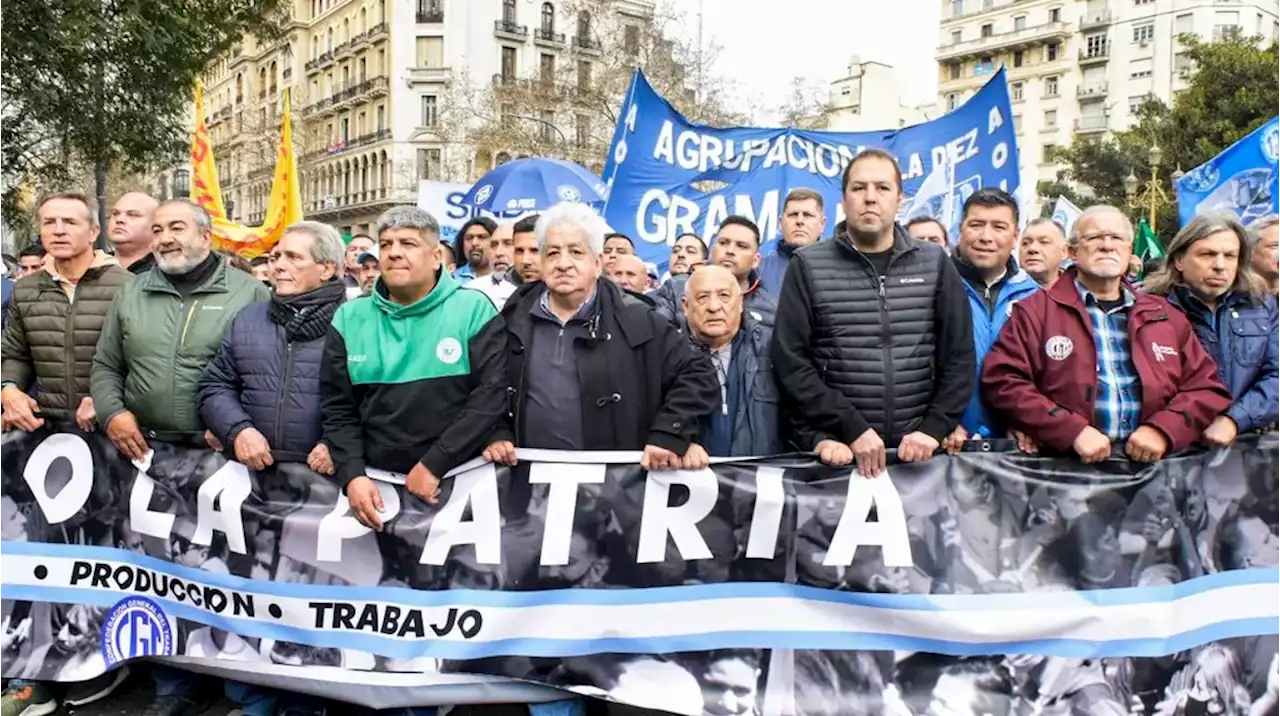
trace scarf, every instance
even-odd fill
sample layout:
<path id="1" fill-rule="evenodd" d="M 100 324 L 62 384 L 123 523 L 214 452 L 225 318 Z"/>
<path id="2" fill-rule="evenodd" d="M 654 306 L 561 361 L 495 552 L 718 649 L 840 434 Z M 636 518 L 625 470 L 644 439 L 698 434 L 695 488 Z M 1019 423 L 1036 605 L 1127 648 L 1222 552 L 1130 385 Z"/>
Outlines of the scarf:
<path id="1" fill-rule="evenodd" d="M 269 311 L 271 321 L 283 327 L 287 342 L 298 340 L 306 342 L 318 339 L 326 335 L 332 319 L 338 308 L 345 299 L 346 288 L 340 280 L 333 279 L 306 293 L 290 296 L 272 295 Z"/>

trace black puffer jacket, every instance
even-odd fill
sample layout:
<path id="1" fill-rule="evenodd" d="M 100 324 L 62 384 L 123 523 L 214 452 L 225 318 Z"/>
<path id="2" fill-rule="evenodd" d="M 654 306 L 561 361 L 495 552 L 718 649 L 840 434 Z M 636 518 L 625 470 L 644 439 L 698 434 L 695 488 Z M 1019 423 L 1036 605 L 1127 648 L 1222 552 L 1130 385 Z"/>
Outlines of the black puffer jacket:
<path id="1" fill-rule="evenodd" d="M 836 238 L 810 245 L 795 252 L 784 279 L 772 350 L 775 371 L 789 406 L 799 420 L 795 443 L 802 449 L 810 449 L 824 438 L 849 443 L 873 428 L 891 449 L 907 434 L 918 430 L 940 440 L 958 425 L 972 390 L 975 361 L 971 319 L 963 284 L 952 263 L 940 247 L 912 239 L 898 227 L 883 283 L 870 261 L 851 245 L 841 222 Z"/>

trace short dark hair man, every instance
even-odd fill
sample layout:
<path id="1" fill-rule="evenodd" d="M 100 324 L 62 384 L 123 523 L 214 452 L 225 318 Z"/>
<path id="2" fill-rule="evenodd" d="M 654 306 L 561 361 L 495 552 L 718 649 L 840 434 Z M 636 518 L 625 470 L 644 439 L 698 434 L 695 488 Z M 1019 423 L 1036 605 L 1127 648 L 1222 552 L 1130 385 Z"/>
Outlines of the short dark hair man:
<path id="1" fill-rule="evenodd" d="M 625 255 L 635 255 L 635 247 L 633 242 L 627 235 L 616 232 L 606 233 L 602 255 L 603 270 L 607 273 L 618 256 Z"/>
<path id="2" fill-rule="evenodd" d="M 455 240 L 454 250 L 455 258 L 460 264 L 456 270 L 454 277 L 465 285 L 469 280 L 487 275 L 491 271 L 489 239 L 497 227 L 497 223 L 489 217 L 480 216 L 469 219 L 459 230 Z"/>
<path id="3" fill-rule="evenodd" d="M 927 216 L 918 216 L 906 222 L 905 231 L 914 238 L 936 244 L 943 248 L 948 253 L 952 252 L 946 227 L 937 219 Z"/>
<path id="4" fill-rule="evenodd" d="M 1030 220 L 1023 231 L 1019 244 L 1018 258 L 1020 266 L 1043 287 L 1047 288 L 1053 285 L 1061 274 L 1061 265 L 1067 254 L 1067 239 L 1064 228 L 1051 218 L 1039 217 Z"/>
<path id="5" fill-rule="evenodd" d="M 782 235 L 773 252 L 763 258 L 759 267 L 759 274 L 763 287 L 775 296 L 779 294 L 787 266 L 796 250 L 820 240 L 825 230 L 826 218 L 823 195 L 815 189 L 799 187 L 789 191 L 782 203 L 782 215 L 780 223 Z"/>
<path id="6" fill-rule="evenodd" d="M 704 263 L 708 255 L 708 248 L 701 238 L 694 234 L 689 233 L 681 235 L 677 238 L 671 249 L 668 270 L 670 276 L 686 275 L 695 267 Z"/>
<path id="7" fill-rule="evenodd" d="M 971 316 L 960 276 L 942 248 L 910 239 L 894 222 L 902 200 L 901 172 L 892 154 L 869 148 L 855 157 L 846 168 L 843 201 L 847 221 L 838 224 L 835 238 L 796 252 L 788 268 L 779 302 L 772 353 L 781 390 L 797 421 L 795 441 L 801 450 L 816 450 L 826 463 L 841 465 L 856 460 L 861 474 L 871 476 L 884 471 L 887 445 L 897 445 L 899 461 L 926 461 L 959 423 L 972 391 L 975 363 Z"/>
<path id="8" fill-rule="evenodd" d="M 534 214 L 523 217 L 515 222 L 512 230 L 513 260 L 512 267 L 507 273 L 507 279 L 517 286 L 527 282 L 540 280 L 540 261 L 536 242 L 535 229 L 539 215 Z"/>
<path id="9" fill-rule="evenodd" d="M 754 321 L 768 328 L 773 328 L 777 307 L 776 297 L 763 289 L 756 268 L 760 263 L 759 249 L 761 236 L 758 226 L 745 216 L 731 215 L 722 221 L 712 245 L 709 265 L 717 265 L 727 269 L 737 278 L 743 297 L 745 313 Z M 686 323 L 682 301 L 691 274 L 672 277 L 651 295 L 659 312 L 683 328 Z"/>

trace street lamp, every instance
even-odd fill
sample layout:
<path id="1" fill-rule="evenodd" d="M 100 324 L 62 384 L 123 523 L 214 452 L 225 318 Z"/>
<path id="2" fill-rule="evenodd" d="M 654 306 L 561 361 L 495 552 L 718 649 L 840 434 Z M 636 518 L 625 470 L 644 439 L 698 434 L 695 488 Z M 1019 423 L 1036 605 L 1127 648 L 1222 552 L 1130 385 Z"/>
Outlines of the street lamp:
<path id="1" fill-rule="evenodd" d="M 178 168 L 173 171 L 172 176 L 172 183 L 173 193 L 175 197 L 188 197 L 190 190 L 190 171 L 184 168 Z"/>
<path id="2" fill-rule="evenodd" d="M 1150 178 L 1145 182 L 1141 181 L 1133 170 L 1123 180 L 1128 206 L 1134 209 L 1146 209 L 1148 214 L 1148 224 L 1153 233 L 1157 230 L 1156 215 L 1160 206 L 1171 203 L 1171 199 L 1160 183 L 1158 173 L 1159 162 L 1163 156 L 1163 150 L 1154 142 L 1148 152 Z M 1175 180 L 1181 176 L 1180 168 L 1174 175 Z"/>

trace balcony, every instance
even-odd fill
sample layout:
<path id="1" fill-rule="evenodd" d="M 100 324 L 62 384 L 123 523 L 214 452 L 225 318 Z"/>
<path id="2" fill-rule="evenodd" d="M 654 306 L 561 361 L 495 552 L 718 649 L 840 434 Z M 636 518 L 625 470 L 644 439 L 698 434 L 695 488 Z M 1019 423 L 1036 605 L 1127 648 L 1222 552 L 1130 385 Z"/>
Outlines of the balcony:
<path id="1" fill-rule="evenodd" d="M 1085 16 L 1080 19 L 1079 23 L 1079 27 L 1082 32 L 1085 31 L 1103 28 L 1111 24 L 1113 19 L 1111 11 L 1103 10 L 1105 11 L 1086 11 Z"/>
<path id="2" fill-rule="evenodd" d="M 1080 85 L 1077 89 L 1077 96 L 1081 101 L 1098 100 L 1105 98 L 1108 93 L 1108 84 L 1104 82 L 1085 85 Z"/>
<path id="3" fill-rule="evenodd" d="M 451 79 L 451 69 L 447 67 L 412 67 L 408 69 L 408 78 L 411 83 L 431 83 L 435 84 L 448 83 Z"/>
<path id="4" fill-rule="evenodd" d="M 494 32 L 495 36 L 506 39 L 522 42 L 526 40 L 528 36 L 528 30 L 527 26 L 517 24 L 513 21 L 500 19 L 495 21 Z"/>
<path id="5" fill-rule="evenodd" d="M 304 65 L 305 72 L 309 75 L 318 72 L 320 67 L 320 61 L 318 57 L 316 59 L 308 60 Z"/>
<path id="6" fill-rule="evenodd" d="M 1108 129 L 1107 117 L 1103 116 L 1087 116 L 1076 119 L 1074 125 L 1075 132 L 1080 134 L 1100 132 L 1104 132 Z"/>
<path id="7" fill-rule="evenodd" d="M 389 27 L 387 23 L 383 22 L 373 26 L 367 31 L 367 37 L 370 43 L 374 43 L 385 40 L 387 38 L 389 31 Z"/>
<path id="8" fill-rule="evenodd" d="M 594 53 L 598 53 L 602 50 L 602 45 L 600 41 L 591 37 L 582 35 L 574 35 L 572 42 L 573 46 L 580 51 Z"/>
<path id="9" fill-rule="evenodd" d="M 1064 22 L 1052 22 L 1007 32 L 994 34 L 989 36 L 961 42 L 941 49 L 936 58 L 939 62 L 962 59 L 970 57 L 987 56 L 1024 49 L 1049 42 L 1068 39 L 1074 33 L 1074 27 Z"/>
<path id="10" fill-rule="evenodd" d="M 352 43 L 348 40 L 337 45 L 333 51 L 333 56 L 336 58 L 341 58 L 349 54 L 352 49 Z"/>
<path id="11" fill-rule="evenodd" d="M 389 87 L 388 78 L 385 76 L 376 76 L 362 82 L 354 87 L 356 98 L 361 101 L 381 97 L 386 95 Z"/>
<path id="12" fill-rule="evenodd" d="M 272 165 L 267 165 L 253 170 L 248 173 L 247 178 L 251 181 L 267 177 L 273 175 L 275 167 Z"/>
<path id="13" fill-rule="evenodd" d="M 385 128 L 383 129 L 361 135 L 355 138 L 350 142 L 350 146 L 354 147 L 358 147 L 370 145 L 391 138 L 392 133 L 390 129 Z"/>
<path id="14" fill-rule="evenodd" d="M 537 28 L 534 34 L 534 41 L 536 45 L 555 47 L 563 47 L 566 41 L 566 37 L 564 33 L 558 33 L 550 28 Z"/>
<path id="15" fill-rule="evenodd" d="M 442 23 L 444 20 L 444 15 L 443 8 L 437 4 L 432 3 L 426 7 L 419 6 L 416 13 L 416 22 L 420 24 Z"/>
<path id="16" fill-rule="evenodd" d="M 335 92 L 331 97 L 331 103 L 335 110 L 340 110 L 355 104 L 355 101 L 359 95 L 359 86 L 349 83 L 341 89 Z"/>
<path id="17" fill-rule="evenodd" d="M 1085 66 L 1106 63 L 1109 59 L 1111 45 L 1110 41 L 1101 45 L 1079 51 L 1079 64 Z"/>
<path id="18" fill-rule="evenodd" d="M 369 38 L 367 32 L 361 32 L 352 36 L 349 41 L 353 50 L 358 49 L 367 43 Z"/>
<path id="19" fill-rule="evenodd" d="M 314 61 L 313 59 L 315 69 L 322 69 L 334 63 L 333 51 L 327 51 L 318 55 Z"/>

